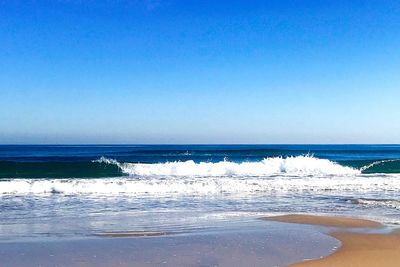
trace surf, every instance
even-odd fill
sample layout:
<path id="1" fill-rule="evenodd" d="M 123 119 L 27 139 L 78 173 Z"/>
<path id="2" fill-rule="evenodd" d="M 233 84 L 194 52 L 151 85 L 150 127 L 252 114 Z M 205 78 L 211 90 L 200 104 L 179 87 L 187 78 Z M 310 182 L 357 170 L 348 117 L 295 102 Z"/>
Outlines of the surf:
<path id="1" fill-rule="evenodd" d="M 328 193 L 341 194 L 351 192 L 361 193 L 394 192 L 400 192 L 400 178 L 398 174 L 382 175 L 324 176 L 306 176 L 302 177 L 285 175 L 262 177 L 239 177 L 227 176 L 215 177 L 177 176 L 155 176 L 136 178 L 138 177 L 120 177 L 81 179 L 4 179 L 0 180 L 0 195 L 44 195 L 53 194 L 76 195 L 104 195 L 109 196 L 126 195 L 157 198 L 171 196 L 218 196 L 237 195 L 241 197 L 253 195 L 269 196 L 279 193 L 297 192 L 302 193 L 319 193 L 324 194 Z"/>
<path id="2" fill-rule="evenodd" d="M 304 155 L 304 156 L 276 157 L 271 157 L 255 162 L 232 162 L 227 160 L 216 162 L 201 162 L 197 163 L 192 160 L 161 163 L 154 163 L 150 164 L 142 163 L 121 163 L 115 160 L 102 157 L 94 162 L 117 165 L 124 173 L 133 176 L 209 176 L 213 177 L 218 176 L 254 176 L 285 175 L 307 176 L 308 175 L 350 175 L 361 174 L 360 170 L 350 167 L 341 165 L 335 162 L 325 159 L 316 158 L 311 155 Z"/>

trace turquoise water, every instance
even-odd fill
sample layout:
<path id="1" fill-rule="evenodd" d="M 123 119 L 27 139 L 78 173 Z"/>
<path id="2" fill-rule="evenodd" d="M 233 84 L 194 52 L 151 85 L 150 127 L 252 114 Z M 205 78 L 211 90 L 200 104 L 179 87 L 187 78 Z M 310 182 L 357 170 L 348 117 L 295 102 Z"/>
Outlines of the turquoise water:
<path id="1" fill-rule="evenodd" d="M 95 161 L 103 157 L 116 160 L 122 163 L 151 163 L 182 162 L 192 160 L 197 163 L 204 162 L 213 162 L 228 161 L 237 163 L 244 162 L 257 162 L 266 158 L 311 155 L 317 158 L 326 159 L 337 162 L 342 165 L 360 169 L 365 173 L 400 173 L 400 145 L 394 145 L 145 145 L 97 146 L 93 145 L 83 146 L 58 146 L 0 146 L 0 178 L 89 178 L 125 176 L 125 173 L 115 165 L 106 164 Z"/>
<path id="2" fill-rule="evenodd" d="M 145 230 L 160 230 L 181 232 L 202 231 L 223 227 L 228 222 L 243 223 L 263 215 L 304 212 L 309 213 L 356 215 L 381 220 L 390 224 L 400 223 L 400 145 L 136 145 L 16 146 L 0 146 L 0 240 L 28 238 L 69 238 L 89 236 L 106 231 Z"/>

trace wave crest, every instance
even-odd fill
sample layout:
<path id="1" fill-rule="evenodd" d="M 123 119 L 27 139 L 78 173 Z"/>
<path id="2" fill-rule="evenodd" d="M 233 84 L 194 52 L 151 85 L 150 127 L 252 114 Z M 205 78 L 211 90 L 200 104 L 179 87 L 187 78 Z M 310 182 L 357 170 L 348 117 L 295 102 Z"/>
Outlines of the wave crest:
<path id="1" fill-rule="evenodd" d="M 196 163 L 192 160 L 181 162 L 174 162 L 147 164 L 141 163 L 121 163 L 115 160 L 102 157 L 97 162 L 116 165 L 125 173 L 134 176 L 250 176 L 289 175 L 303 176 L 312 175 L 351 175 L 360 174 L 361 171 L 353 168 L 344 166 L 326 159 L 321 159 L 308 155 L 303 156 L 289 157 L 286 158 L 278 157 L 267 158 L 258 162 L 243 162 L 239 163 L 226 161 L 214 162 L 204 162 Z"/>
<path id="2" fill-rule="evenodd" d="M 387 163 L 396 162 L 400 161 L 399 159 L 390 159 L 386 160 L 383 160 L 375 161 L 367 165 L 360 168 L 361 173 L 362 172 L 379 165 Z"/>

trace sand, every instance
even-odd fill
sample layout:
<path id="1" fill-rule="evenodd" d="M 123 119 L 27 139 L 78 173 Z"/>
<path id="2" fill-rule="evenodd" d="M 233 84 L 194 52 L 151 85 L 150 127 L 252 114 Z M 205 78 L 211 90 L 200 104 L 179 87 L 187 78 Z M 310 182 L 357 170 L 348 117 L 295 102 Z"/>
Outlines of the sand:
<path id="1" fill-rule="evenodd" d="M 286 216 L 269 217 L 268 220 L 272 220 L 282 222 L 306 224 L 318 225 L 343 228 L 343 231 L 330 233 L 329 235 L 341 241 L 342 245 L 338 250 L 329 256 L 321 259 L 305 261 L 301 263 L 290 265 L 292 267 L 329 267 L 333 266 L 348 267 L 371 267 L 375 266 L 386 267 L 400 267 L 400 231 L 395 231 L 390 234 L 375 234 L 346 232 L 345 228 L 353 228 L 358 227 L 362 228 L 381 227 L 381 224 L 367 220 L 338 217 L 299 215 L 284 215 Z"/>
<path id="2" fill-rule="evenodd" d="M 305 215 L 291 214 L 287 215 L 268 217 L 262 219 L 268 220 L 291 223 L 302 224 L 306 224 L 326 226 L 332 227 L 347 228 L 360 228 L 358 227 L 367 228 L 373 228 L 384 227 L 381 223 L 369 220 L 343 217 L 335 216 L 325 216 Z"/>
<path id="3" fill-rule="evenodd" d="M 295 267 L 294 266 L 298 267 L 302 266 L 307 267 L 317 267 L 321 266 L 328 267 L 332 266 L 351 267 L 356 267 L 360 266 L 367 267 L 377 266 L 384 267 L 400 267 L 400 233 L 394 233 L 385 235 L 381 234 L 369 234 L 338 232 L 329 234 L 342 242 L 342 245 L 337 252 L 325 258 L 318 260 L 310 261 L 292 265 L 289 266 Z"/>

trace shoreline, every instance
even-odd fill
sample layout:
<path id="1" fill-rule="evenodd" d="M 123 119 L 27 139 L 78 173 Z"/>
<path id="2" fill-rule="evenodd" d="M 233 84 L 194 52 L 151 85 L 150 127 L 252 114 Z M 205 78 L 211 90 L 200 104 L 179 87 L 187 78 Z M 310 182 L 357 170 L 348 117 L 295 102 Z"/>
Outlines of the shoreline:
<path id="1" fill-rule="evenodd" d="M 333 231 L 331 231 L 326 235 L 333 237 L 341 242 L 341 246 L 331 254 L 325 257 L 318 259 L 306 260 L 293 264 L 287 266 L 290 267 L 332 267 L 336 266 L 347 267 L 371 267 L 375 266 L 390 267 L 395 267 L 399 266 L 400 258 L 400 231 L 398 229 L 386 234 L 352 232 L 351 229 L 379 229 L 385 227 L 381 223 L 373 221 L 361 219 L 336 216 L 331 217 L 326 216 L 289 214 L 291 215 L 287 215 L 262 218 L 268 220 L 286 223 L 315 225 L 320 226 L 337 228 Z"/>
<path id="2" fill-rule="evenodd" d="M 0 257 L 3 266 L 18 267 L 42 266 L 99 267 L 122 266 L 150 267 L 157 266 L 174 267 L 178 266 L 197 267 L 202 266 L 206 267 L 217 266 L 221 267 L 270 266 L 286 266 L 306 258 L 316 258 L 322 255 L 329 255 L 333 249 L 340 245 L 337 240 L 322 233 L 307 227 L 262 221 L 254 217 L 249 225 L 245 224 L 240 226 L 227 224 L 226 227 L 211 231 L 179 234 L 162 234 L 155 229 L 147 232 L 140 231 L 106 232 L 102 235 L 78 240 L 65 240 L 61 239 L 52 241 L 16 242 L 0 243 Z"/>
<path id="3" fill-rule="evenodd" d="M 351 217 L 289 214 L 285 215 L 258 218 L 251 227 L 227 228 L 214 232 L 195 233 L 180 235 L 176 235 L 172 232 L 154 231 L 140 231 L 106 232 L 99 234 L 94 238 L 78 240 L 57 240 L 50 242 L 45 241 L 0 243 L 0 257 L 5 265 L 15 267 L 42 266 L 95 266 L 99 267 L 120 266 L 127 266 L 149 267 L 162 265 L 167 267 L 184 266 L 216 266 L 225 267 L 238 266 L 321 267 L 339 266 L 348 267 L 371 267 L 376 266 L 391 267 L 397 266 L 400 261 L 400 233 L 398 229 L 390 233 L 386 233 L 389 228 L 379 222 Z"/>

